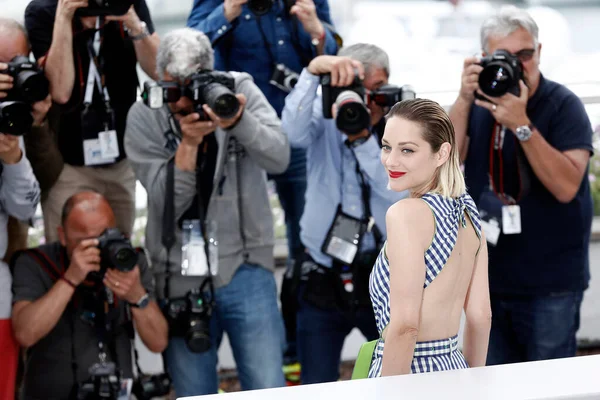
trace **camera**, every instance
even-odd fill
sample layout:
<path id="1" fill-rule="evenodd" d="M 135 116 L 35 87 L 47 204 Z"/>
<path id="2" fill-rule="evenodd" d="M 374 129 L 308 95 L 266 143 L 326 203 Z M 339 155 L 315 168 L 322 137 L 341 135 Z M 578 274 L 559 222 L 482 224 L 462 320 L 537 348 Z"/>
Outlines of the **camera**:
<path id="1" fill-rule="evenodd" d="M 390 84 L 385 84 L 376 90 L 369 93 L 368 96 L 368 102 L 373 102 L 381 107 L 388 108 L 403 100 L 414 99 L 416 98 L 416 93 L 412 86 L 408 85 L 404 85 L 400 87 Z"/>
<path id="2" fill-rule="evenodd" d="M 276 0 L 248 0 L 247 4 L 250 11 L 256 16 L 261 16 L 267 14 L 272 8 Z M 295 0 L 284 0 L 283 2 L 285 7 L 286 15 L 289 15 L 290 8 L 295 4 Z"/>
<path id="3" fill-rule="evenodd" d="M 126 14 L 131 6 L 134 4 L 134 0 L 89 0 L 87 7 L 77 9 L 75 13 L 76 16 L 103 16 L 112 15 L 117 16 Z"/>
<path id="4" fill-rule="evenodd" d="M 127 272 L 132 270 L 138 262 L 138 255 L 128 239 L 116 228 L 108 228 L 98 238 L 99 243 L 98 248 L 100 249 L 101 257 L 101 269 L 113 268 L 123 272 Z"/>
<path id="5" fill-rule="evenodd" d="M 283 64 L 276 64 L 272 75 L 269 83 L 288 93 L 291 92 L 297 83 L 299 78 L 298 74 L 287 67 Z"/>
<path id="6" fill-rule="evenodd" d="M 520 89 L 519 82 L 523 77 L 523 68 L 519 59 L 505 50 L 497 50 L 492 55 L 481 58 L 480 64 L 483 68 L 479 76 L 478 84 L 482 92 L 491 97 L 500 97 L 507 93 L 511 93 L 516 96 L 520 96 Z M 476 97 L 481 98 L 478 94 Z"/>
<path id="7" fill-rule="evenodd" d="M 249 9 L 253 14 L 257 16 L 261 16 L 267 14 L 271 9 L 274 3 L 274 0 L 248 0 L 247 4 Z"/>
<path id="8" fill-rule="evenodd" d="M 33 121 L 31 114 L 31 104 L 45 99 L 49 93 L 49 83 L 43 72 L 35 63 L 30 61 L 29 58 L 22 56 L 16 56 L 8 63 L 8 67 L 0 72 L 9 75 L 13 77 L 13 88 L 7 92 L 7 95 L 0 104 L 0 132 L 13 135 L 22 135 L 27 133 L 31 128 Z"/>
<path id="9" fill-rule="evenodd" d="M 343 87 L 337 87 L 331 86 L 331 74 L 326 74 L 321 76 L 323 108 L 323 116 L 328 119 L 333 118 L 332 111 L 333 104 L 337 105 L 337 110 L 336 125 L 339 130 L 349 135 L 356 134 L 370 127 L 370 116 L 365 103 L 365 90 L 359 77 L 355 76 L 353 83 L 349 86 Z"/>
<path id="10" fill-rule="evenodd" d="M 132 394 L 134 394 L 137 400 L 149 400 L 155 397 L 161 397 L 166 396 L 170 393 L 172 380 L 167 372 L 162 374 L 146 376 L 140 376 L 134 383 L 132 389 Z"/>
<path id="11" fill-rule="evenodd" d="M 77 385 L 77 400 L 97 400 L 101 399 L 112 400 L 117 400 L 120 390 L 120 379 L 117 373 L 117 369 L 114 362 L 106 362 L 102 363 L 94 363 L 89 369 L 90 378 L 87 380 Z"/>
<path id="12" fill-rule="evenodd" d="M 235 81 L 232 75 L 226 72 L 216 71 L 201 71 L 191 75 L 190 82 L 186 85 L 182 85 L 176 82 L 156 82 L 148 81 L 144 83 L 144 90 L 142 94 L 142 99 L 147 106 L 154 109 L 161 108 L 165 102 L 169 103 L 178 101 L 182 96 L 187 97 L 193 101 L 195 107 L 195 112 L 199 113 L 203 120 L 208 119 L 202 107 L 205 103 L 221 118 L 226 119 L 234 117 L 237 113 L 240 107 L 239 101 L 235 95 Z"/>
<path id="13" fill-rule="evenodd" d="M 211 278 L 206 278 L 201 287 L 190 291 L 183 297 L 172 299 L 165 299 L 166 303 L 163 306 L 163 312 L 167 319 L 169 326 L 169 334 L 174 337 L 183 337 L 190 351 L 197 353 L 201 353 L 206 351 L 211 347 L 210 330 L 210 321 L 212 313 L 214 297 L 214 291 Z M 207 283 L 210 284 L 210 298 L 206 298 L 204 290 Z"/>

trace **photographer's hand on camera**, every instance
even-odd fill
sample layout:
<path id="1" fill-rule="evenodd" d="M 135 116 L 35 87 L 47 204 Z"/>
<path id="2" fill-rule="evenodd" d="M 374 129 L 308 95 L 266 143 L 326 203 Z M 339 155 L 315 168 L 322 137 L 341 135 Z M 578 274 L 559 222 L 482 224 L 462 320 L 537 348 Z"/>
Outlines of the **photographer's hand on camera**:
<path id="1" fill-rule="evenodd" d="M 118 16 L 106 16 L 105 20 L 108 22 L 113 21 L 117 21 L 122 22 L 130 33 L 135 36 L 141 34 L 143 31 L 143 26 L 141 20 L 135 11 L 134 6 L 131 6 L 126 14 Z"/>
<path id="2" fill-rule="evenodd" d="M 97 239 L 86 239 L 81 241 L 73 251 L 69 267 L 63 276 L 74 285 L 77 286 L 85 280 L 89 272 L 100 270 L 100 260 L 101 260 L 99 247 L 97 247 L 99 243 Z"/>
<path id="3" fill-rule="evenodd" d="M 461 83 L 460 96 L 462 99 L 470 104 L 475 99 L 474 94 L 479 88 L 478 79 L 479 79 L 479 75 L 484 68 L 480 65 L 478 57 L 470 57 L 465 59 L 462 73 L 461 78 Z"/>
<path id="4" fill-rule="evenodd" d="M 13 88 L 13 77 L 10 75 L 2 73 L 0 73 L 0 99 L 6 98 L 8 94 L 7 92 L 11 89 Z M 6 70 L 8 67 L 8 65 L 4 63 L 0 63 L 0 70 Z"/>
<path id="5" fill-rule="evenodd" d="M 290 10 L 290 14 L 296 16 L 301 23 L 305 31 L 313 38 L 322 38 L 326 30 L 318 17 L 315 4 L 313 0 L 297 0 Z"/>
<path id="6" fill-rule="evenodd" d="M 230 23 L 242 13 L 242 6 L 248 2 L 248 0 L 224 0 L 224 16 Z"/>
<path id="7" fill-rule="evenodd" d="M 223 129 L 228 129 L 234 126 L 242 116 L 246 102 L 247 101 L 245 95 L 241 94 L 236 94 L 236 98 L 239 100 L 240 106 L 238 112 L 231 118 L 225 119 L 218 117 L 214 111 L 206 104 L 202 105 L 204 110 L 214 124 L 219 127 Z"/>
<path id="8" fill-rule="evenodd" d="M 88 0 L 59 0 L 57 5 L 56 14 L 56 23 L 67 23 L 70 25 L 76 10 L 88 6 Z"/>
<path id="9" fill-rule="evenodd" d="M 331 85 L 341 87 L 350 85 L 354 80 L 356 73 L 362 81 L 364 78 L 364 67 L 360 62 L 347 57 L 325 55 L 321 55 L 313 59 L 307 67 L 309 72 L 314 75 L 331 74 Z"/>
<path id="10" fill-rule="evenodd" d="M 116 269 L 107 269 L 103 281 L 105 286 L 111 290 L 118 298 L 134 304 L 138 302 L 146 292 L 141 282 L 139 267 L 135 266 L 131 271 L 123 272 Z"/>
<path id="11" fill-rule="evenodd" d="M 516 128 L 522 126 L 531 124 L 526 112 L 529 90 L 522 80 L 519 82 L 521 95 L 518 97 L 510 93 L 507 93 L 500 97 L 491 98 L 487 96 L 480 90 L 476 91 L 479 95 L 489 100 L 487 101 L 475 99 L 475 104 L 490 111 L 496 121 L 500 124 L 515 132 Z"/>

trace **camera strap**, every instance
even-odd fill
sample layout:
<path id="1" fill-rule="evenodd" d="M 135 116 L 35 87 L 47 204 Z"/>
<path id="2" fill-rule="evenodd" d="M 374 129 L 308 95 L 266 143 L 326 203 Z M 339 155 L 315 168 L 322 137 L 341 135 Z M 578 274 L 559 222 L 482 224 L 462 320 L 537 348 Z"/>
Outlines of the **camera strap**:
<path id="1" fill-rule="evenodd" d="M 360 167 L 360 164 L 353 147 L 352 143 L 346 139 L 345 144 L 350 151 L 355 161 L 355 171 L 361 190 L 361 198 L 363 205 L 363 219 L 367 224 L 367 232 L 373 232 L 374 237 L 377 248 L 380 248 L 384 242 L 384 238 L 373 217 L 370 204 L 371 192 L 371 187 L 364 175 Z M 343 186 L 343 168 L 341 168 L 342 174 L 342 188 Z"/>
<path id="2" fill-rule="evenodd" d="M 93 40 L 89 41 L 87 46 L 90 59 L 87 81 L 84 98 L 84 104 L 86 107 L 92 104 L 94 89 L 94 84 L 96 84 L 99 92 L 104 98 L 105 105 L 109 111 L 110 109 L 110 97 L 107 89 L 104 83 L 104 74 L 101 73 L 100 56 L 100 50 L 102 42 L 101 28 L 101 22 L 100 17 L 97 17 L 96 22 L 96 31 Z"/>
<path id="3" fill-rule="evenodd" d="M 170 281 L 171 273 L 170 252 L 176 241 L 175 232 L 175 225 L 174 192 L 174 168 L 175 156 L 168 161 L 167 166 L 166 191 L 162 222 L 162 230 L 161 241 L 166 251 L 166 266 L 164 288 L 164 299 L 170 299 Z"/>
<path id="4" fill-rule="evenodd" d="M 489 175 L 491 188 L 495 195 L 505 204 L 513 205 L 519 202 L 530 190 L 530 179 L 522 150 L 519 145 L 516 136 L 512 134 L 514 146 L 513 147 L 516 159 L 517 165 L 516 171 L 519 182 L 517 193 L 509 193 L 505 185 L 507 173 L 505 169 L 503 153 L 507 129 L 495 121 L 493 128 L 490 142 L 489 157 Z"/>

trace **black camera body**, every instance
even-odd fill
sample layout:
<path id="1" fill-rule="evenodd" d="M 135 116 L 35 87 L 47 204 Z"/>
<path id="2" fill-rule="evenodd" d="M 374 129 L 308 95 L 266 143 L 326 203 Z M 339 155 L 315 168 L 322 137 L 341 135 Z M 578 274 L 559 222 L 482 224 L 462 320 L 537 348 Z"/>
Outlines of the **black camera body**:
<path id="1" fill-rule="evenodd" d="M 500 97 L 507 93 L 510 93 L 516 96 L 520 96 L 520 86 L 519 82 L 523 79 L 523 67 L 519 59 L 514 55 L 505 50 L 500 49 L 496 51 L 491 55 L 482 58 L 480 64 L 483 68 L 479 76 L 478 84 L 482 92 L 488 96 L 493 97 Z M 482 97 L 476 93 L 477 99 Z"/>
<path id="2" fill-rule="evenodd" d="M 390 84 L 385 84 L 376 90 L 369 93 L 368 96 L 368 102 L 372 102 L 384 108 L 389 108 L 397 103 L 402 101 L 416 98 L 416 91 L 409 85 L 404 85 L 401 87 Z"/>
<path id="3" fill-rule="evenodd" d="M 285 65 L 280 63 L 275 65 L 273 73 L 269 82 L 270 84 L 275 86 L 285 92 L 290 93 L 297 83 L 299 78 L 299 74 L 285 66 Z"/>
<path id="4" fill-rule="evenodd" d="M 49 95 L 49 83 L 42 70 L 38 67 L 36 63 L 30 61 L 28 57 L 21 56 L 17 56 L 7 63 L 8 67 L 0 73 L 10 75 L 13 79 L 13 88 L 7 92 L 7 97 L 4 98 L 0 104 L 0 132 L 13 135 L 24 135 L 30 130 L 33 123 L 33 118 L 31 114 L 31 105 L 36 102 L 43 100 Z"/>
<path id="5" fill-rule="evenodd" d="M 162 373 L 162 374 L 138 377 L 134 383 L 132 389 L 132 394 L 134 394 L 137 400 L 149 400 L 155 397 L 161 397 L 166 396 L 170 393 L 172 381 L 168 373 Z"/>
<path id="6" fill-rule="evenodd" d="M 210 321 L 213 307 L 214 295 L 209 298 L 205 296 L 203 288 L 205 283 L 201 287 L 190 291 L 183 297 L 171 299 L 166 299 L 162 307 L 165 316 L 169 325 L 169 335 L 173 337 L 183 337 L 190 351 L 197 353 L 201 353 L 206 351 L 211 347 L 210 328 Z"/>
<path id="7" fill-rule="evenodd" d="M 256 16 L 261 16 L 267 14 L 272 8 L 276 0 L 248 0 L 247 5 L 249 10 Z M 286 15 L 289 15 L 290 8 L 295 4 L 295 0 L 284 0 L 284 4 L 286 12 Z"/>
<path id="8" fill-rule="evenodd" d="M 132 246 L 129 240 L 116 228 L 108 228 L 98 238 L 99 243 L 98 245 L 101 255 L 101 270 L 105 271 L 108 268 L 112 268 L 124 272 L 130 271 L 134 268 L 138 261 L 138 255 L 136 251 Z"/>
<path id="9" fill-rule="evenodd" d="M 126 14 L 131 6 L 134 4 L 134 0 L 89 0 L 87 7 L 76 9 L 75 15 L 80 17 L 85 16 L 106 16 L 111 15 L 118 16 Z"/>
<path id="10" fill-rule="evenodd" d="M 77 400 L 117 400 L 120 390 L 120 375 L 117 370 L 115 363 L 111 362 L 106 362 L 102 363 L 95 363 L 89 368 L 90 378 L 87 380 L 77 385 Z"/>
<path id="11" fill-rule="evenodd" d="M 156 109 L 161 108 L 164 103 L 177 102 L 182 96 L 190 98 L 194 104 L 195 112 L 199 113 L 203 120 L 208 119 L 202 107 L 205 103 L 221 118 L 226 119 L 234 117 L 239 110 L 240 105 L 239 101 L 235 95 L 235 80 L 233 76 L 227 72 L 206 70 L 195 73 L 191 76 L 188 85 L 181 85 L 176 82 L 156 82 L 148 81 L 144 83 L 144 90 L 142 94 L 142 98 L 145 104 L 151 108 Z"/>
<path id="12" fill-rule="evenodd" d="M 324 74 L 320 79 L 322 88 L 323 112 L 324 118 L 329 119 L 333 118 L 332 111 L 332 107 L 335 103 L 337 107 L 336 125 L 339 130 L 349 135 L 356 134 L 370 127 L 370 116 L 365 101 L 365 89 L 359 77 L 355 76 L 353 83 L 345 87 L 335 87 L 331 85 L 331 74 Z"/>

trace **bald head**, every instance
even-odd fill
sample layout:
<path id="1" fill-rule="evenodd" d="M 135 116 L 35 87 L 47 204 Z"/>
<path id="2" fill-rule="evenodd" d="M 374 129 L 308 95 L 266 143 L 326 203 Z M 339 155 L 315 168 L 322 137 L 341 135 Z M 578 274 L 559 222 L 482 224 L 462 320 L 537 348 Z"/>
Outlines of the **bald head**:
<path id="1" fill-rule="evenodd" d="M 0 47 L 0 62 L 10 62 L 14 57 L 19 55 L 24 56 L 29 56 L 30 48 L 26 31 L 24 27 L 14 19 L 4 18 L 0 18 L 0 43 L 3 43 Z"/>
<path id="2" fill-rule="evenodd" d="M 67 225 L 70 221 L 78 220 L 83 216 L 89 216 L 93 214 L 104 217 L 112 223 L 114 224 L 114 214 L 109 204 L 105 198 L 98 193 L 89 191 L 90 192 L 80 192 L 70 197 L 65 204 L 62 211 L 61 221 L 63 226 Z"/>

